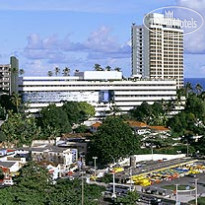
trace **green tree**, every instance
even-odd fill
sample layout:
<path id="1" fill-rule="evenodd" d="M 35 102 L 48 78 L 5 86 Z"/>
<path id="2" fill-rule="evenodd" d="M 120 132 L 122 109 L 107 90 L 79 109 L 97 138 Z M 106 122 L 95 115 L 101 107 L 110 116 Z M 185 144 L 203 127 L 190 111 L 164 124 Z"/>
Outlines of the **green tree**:
<path id="1" fill-rule="evenodd" d="M 97 155 L 98 159 L 98 162 L 105 164 L 111 162 L 113 162 L 113 157 L 116 161 L 117 160 L 121 157 L 125 157 L 129 154 L 133 154 L 137 152 L 139 148 L 139 143 L 131 128 L 125 123 L 124 123 L 122 119 L 115 117 L 109 117 L 105 119 L 105 120 L 91 140 L 91 143 L 89 149 L 89 153 L 90 157 L 96 155 Z"/>
<path id="2" fill-rule="evenodd" d="M 56 107 L 56 105 L 52 104 L 47 107 L 42 109 L 40 113 L 41 116 L 40 121 L 42 127 L 44 131 L 48 132 L 49 135 L 53 135 L 53 133 L 55 133 L 57 134 L 59 130 L 59 133 L 67 133 L 71 131 L 71 126 L 68 120 L 68 118 L 65 112 L 60 107 Z"/>
<path id="3" fill-rule="evenodd" d="M 48 71 L 48 76 L 51 77 L 53 76 L 53 72 L 52 71 Z"/>
<path id="4" fill-rule="evenodd" d="M 41 133 L 41 129 L 37 126 L 35 119 L 31 117 L 27 117 L 25 118 L 19 113 L 14 113 L 11 111 L 9 111 L 8 115 L 8 119 L 5 121 L 1 127 L 1 129 L 3 133 L 6 137 L 6 142 L 9 144 L 21 145 L 24 144 L 30 144 L 32 140 L 38 138 Z"/>
<path id="5" fill-rule="evenodd" d="M 70 76 L 70 68 L 66 67 L 65 68 L 63 71 L 63 76 Z"/>
<path id="6" fill-rule="evenodd" d="M 135 119 L 139 121 L 141 121 L 149 124 L 151 122 L 152 118 L 152 109 L 151 104 L 150 106 L 147 102 L 143 102 L 140 106 L 138 106 L 132 110 L 131 111 L 131 116 Z"/>
<path id="7" fill-rule="evenodd" d="M 190 94 L 193 90 L 192 86 L 190 82 L 187 82 L 185 85 L 185 93 L 187 98 L 189 96 L 189 92 Z"/>
<path id="8" fill-rule="evenodd" d="M 117 67 L 115 68 L 114 69 L 114 70 L 120 72 L 121 70 L 121 68 Z"/>
<path id="9" fill-rule="evenodd" d="M 11 97 L 11 102 L 15 108 L 15 109 L 18 114 L 19 110 L 19 106 L 21 105 L 21 96 L 20 98 L 19 94 L 15 93 L 13 93 Z"/>
<path id="10" fill-rule="evenodd" d="M 200 95 L 203 90 L 203 88 L 198 82 L 195 87 L 195 89 L 198 95 Z"/>
<path id="11" fill-rule="evenodd" d="M 85 125 L 82 125 L 78 126 L 75 130 L 76 133 L 85 133 L 89 131 L 89 128 Z"/>
<path id="12" fill-rule="evenodd" d="M 5 120 L 6 116 L 6 109 L 0 105 L 0 120 Z"/>
<path id="13" fill-rule="evenodd" d="M 95 108 L 91 105 L 86 102 L 75 102 L 69 101 L 71 102 L 66 102 L 62 107 L 62 108 L 67 115 L 68 117 L 68 119 L 71 124 L 75 123 L 79 123 L 82 122 L 95 115 Z"/>
<path id="14" fill-rule="evenodd" d="M 135 192 L 130 192 L 126 195 L 128 196 L 122 197 L 118 197 L 116 201 L 115 202 L 116 205 L 118 204 L 129 205 L 136 205 L 137 200 L 139 199 L 139 195 L 138 193 L 134 191 Z"/>
<path id="15" fill-rule="evenodd" d="M 111 71 L 111 67 L 110 66 L 106 66 L 105 69 L 105 70 L 110 71 Z"/>
<path id="16" fill-rule="evenodd" d="M 23 75 L 25 73 L 24 69 L 20 69 L 19 72 L 20 75 Z"/>
<path id="17" fill-rule="evenodd" d="M 100 64 L 95 64 L 94 66 L 94 70 L 97 71 L 102 71 L 103 70 Z"/>
<path id="18" fill-rule="evenodd" d="M 60 68 L 59 67 L 55 67 L 55 74 L 57 77 L 60 72 Z"/>

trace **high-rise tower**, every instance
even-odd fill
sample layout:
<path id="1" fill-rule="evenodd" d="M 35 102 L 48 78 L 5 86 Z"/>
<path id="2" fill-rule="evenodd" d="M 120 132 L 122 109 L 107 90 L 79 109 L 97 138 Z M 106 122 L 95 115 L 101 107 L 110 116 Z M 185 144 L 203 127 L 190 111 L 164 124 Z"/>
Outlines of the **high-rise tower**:
<path id="1" fill-rule="evenodd" d="M 181 20 L 173 18 L 173 16 L 155 13 L 144 16 L 145 17 L 143 26 L 136 26 L 134 23 L 132 26 L 132 75 L 141 75 L 146 78 L 153 78 L 160 79 L 158 78 L 169 79 L 176 79 L 178 89 L 184 85 L 184 78 L 183 69 L 184 71 L 183 62 L 183 31 L 181 28 Z"/>

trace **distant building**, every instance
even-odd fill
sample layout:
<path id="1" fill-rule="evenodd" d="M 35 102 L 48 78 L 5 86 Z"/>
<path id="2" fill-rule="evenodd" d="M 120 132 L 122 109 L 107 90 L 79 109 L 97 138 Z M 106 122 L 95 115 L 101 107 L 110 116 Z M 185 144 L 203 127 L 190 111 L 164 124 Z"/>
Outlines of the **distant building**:
<path id="1" fill-rule="evenodd" d="M 57 167 L 59 164 L 60 168 L 60 172 L 63 173 L 64 173 L 70 169 L 71 165 L 77 162 L 77 150 L 75 149 L 66 148 L 54 146 L 49 146 L 50 145 L 46 146 L 32 147 L 30 148 L 32 160 L 38 162 L 46 162 L 46 163 L 50 162 L 55 166 Z M 73 152 L 74 150 L 75 152 L 75 153 Z"/>
<path id="2" fill-rule="evenodd" d="M 146 25 L 140 26 L 133 24 L 132 27 L 132 74 L 140 76 L 147 78 L 151 78 L 160 79 L 158 78 L 167 79 L 176 79 L 178 89 L 184 85 L 184 77 L 183 54 L 183 31 L 181 28 L 181 21 L 172 17 L 161 14 L 156 13 L 152 13 L 145 16 L 144 23 Z"/>
<path id="3" fill-rule="evenodd" d="M 145 101 L 150 104 L 152 104 L 157 101 L 163 100 L 167 101 L 176 99 L 176 81 L 172 79 L 135 79 L 135 78 L 124 80 L 122 78 L 121 72 L 115 71 L 87 71 L 83 74 L 82 72 L 78 73 L 74 76 L 64 77 L 19 77 L 19 92 L 22 96 L 23 102 L 28 104 L 28 112 L 36 114 L 44 107 L 48 106 L 50 103 L 54 103 L 58 106 L 62 106 L 65 101 L 74 101 L 78 102 L 83 101 L 87 102 L 94 106 L 96 112 L 95 119 L 100 119 L 108 115 L 112 114 L 112 106 L 118 109 L 120 113 L 126 113 L 131 109 Z"/>
<path id="4" fill-rule="evenodd" d="M 10 59 L 10 64 L 0 64 L 0 95 L 5 94 L 10 94 L 10 96 L 13 92 L 16 93 L 18 92 L 18 71 L 19 67 L 18 60 L 16 57 L 12 56 Z"/>

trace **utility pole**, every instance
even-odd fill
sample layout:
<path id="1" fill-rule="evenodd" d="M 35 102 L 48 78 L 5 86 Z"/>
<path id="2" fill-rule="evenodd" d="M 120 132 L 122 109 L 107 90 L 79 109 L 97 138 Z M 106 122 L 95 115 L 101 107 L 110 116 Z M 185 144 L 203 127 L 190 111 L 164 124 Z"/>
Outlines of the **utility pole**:
<path id="1" fill-rule="evenodd" d="M 94 161 L 94 165 L 95 175 L 96 178 L 97 175 L 96 170 L 97 172 L 96 160 L 99 158 L 95 156 L 93 157 L 92 157 Z"/>
<path id="2" fill-rule="evenodd" d="M 114 169 L 112 170 L 113 176 L 113 191 L 112 198 L 116 198 L 115 187 L 115 173 Z M 115 164 L 115 160 L 113 156 L 111 154 L 110 156 L 113 160 L 113 164 L 114 162 L 113 166 L 113 168 Z"/>
<path id="3" fill-rule="evenodd" d="M 178 205 L 178 184 L 176 184 L 176 205 Z"/>
<path id="4" fill-rule="evenodd" d="M 188 151 L 189 153 L 188 145 L 188 139 L 187 141 L 187 145 L 186 143 L 187 147 L 187 158 L 189 155 Z"/>
<path id="5" fill-rule="evenodd" d="M 198 205 L 197 192 L 198 192 L 197 187 L 197 183 L 198 179 L 195 179 L 195 205 Z"/>
<path id="6" fill-rule="evenodd" d="M 83 174 L 84 174 L 83 170 L 82 172 L 82 205 L 84 205 L 84 178 L 83 180 L 84 176 Z"/>
<path id="7" fill-rule="evenodd" d="M 132 167 L 130 167 L 130 191 L 132 191 Z"/>

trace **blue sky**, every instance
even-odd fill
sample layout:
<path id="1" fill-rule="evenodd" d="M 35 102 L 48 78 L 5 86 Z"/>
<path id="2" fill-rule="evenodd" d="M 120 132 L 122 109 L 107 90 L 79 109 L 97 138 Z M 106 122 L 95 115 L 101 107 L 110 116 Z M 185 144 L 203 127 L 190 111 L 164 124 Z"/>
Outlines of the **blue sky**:
<path id="1" fill-rule="evenodd" d="M 160 7 L 176 5 L 188 7 L 196 10 L 205 16 L 205 0 L 147 0 L 143 1 L 139 0 L 60 0 L 37 0 L 33 1 L 29 0 L 0 0 L 0 23 L 1 27 L 0 50 L 0 63 L 9 63 L 9 56 L 16 55 L 19 59 L 20 63 L 20 67 L 24 69 L 26 76 L 35 75 L 46 75 L 48 70 L 52 70 L 57 66 L 61 68 L 70 67 L 73 72 L 76 69 L 84 70 L 91 69 L 96 62 L 103 66 L 120 67 L 123 69 L 124 75 L 129 76 L 131 70 L 130 47 L 131 25 L 134 22 L 138 24 L 142 24 L 143 16 L 147 13 Z M 205 26 L 197 32 L 185 37 L 185 77 L 205 77 Z"/>

